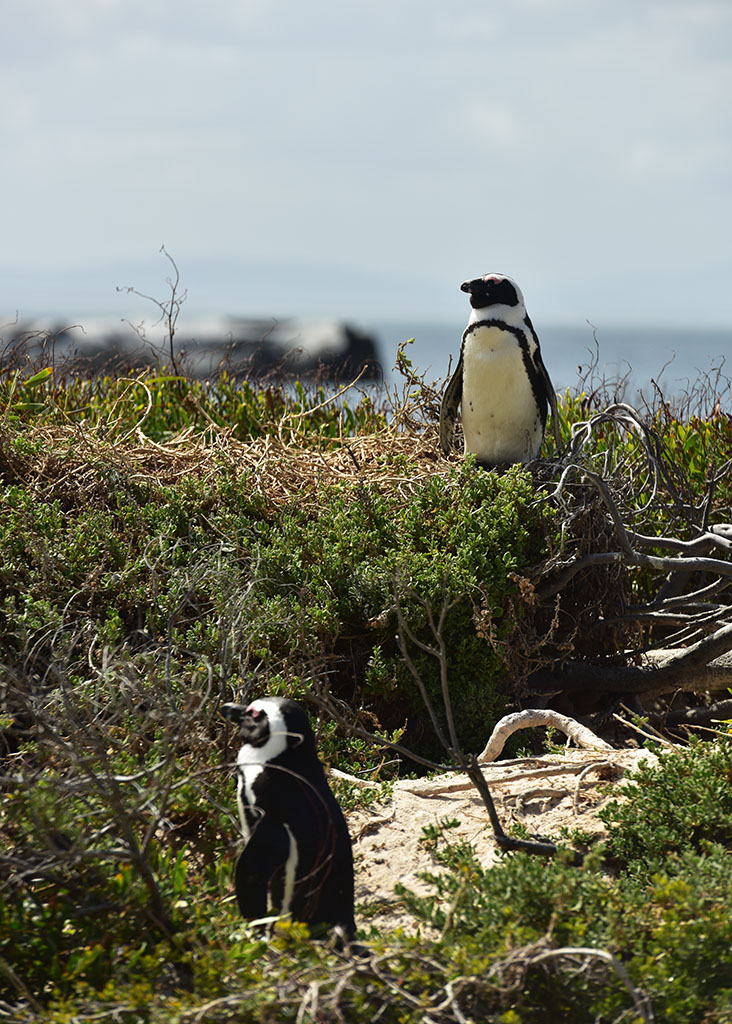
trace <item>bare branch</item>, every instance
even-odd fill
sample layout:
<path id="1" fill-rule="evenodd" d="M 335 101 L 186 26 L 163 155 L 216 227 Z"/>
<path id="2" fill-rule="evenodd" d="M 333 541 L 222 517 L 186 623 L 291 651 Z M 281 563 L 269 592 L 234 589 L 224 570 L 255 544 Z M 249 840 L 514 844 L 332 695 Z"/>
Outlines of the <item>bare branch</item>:
<path id="1" fill-rule="evenodd" d="M 561 686 L 565 690 L 597 689 L 613 693 L 627 693 L 648 697 L 663 695 L 681 689 L 690 692 L 703 692 L 709 690 L 724 690 L 732 684 L 732 622 L 685 649 L 664 652 L 664 657 L 647 658 L 644 665 L 614 665 L 567 662 L 559 672 L 538 671 L 531 679 L 532 688 Z"/>
<path id="2" fill-rule="evenodd" d="M 445 735 L 423 681 L 412 660 L 407 647 L 407 639 L 421 649 L 439 659 L 442 657 L 441 652 L 424 644 L 416 638 L 406 622 L 398 593 L 395 590 L 395 603 L 399 628 L 398 639 L 399 646 L 406 665 L 416 684 L 429 715 L 436 734 L 443 748 L 454 758 L 457 754 L 457 748 L 452 748 Z"/>
<path id="3" fill-rule="evenodd" d="M 547 726 L 561 730 L 581 747 L 609 750 L 614 749 L 612 745 L 599 738 L 587 728 L 574 720 L 555 711 L 547 709 L 529 709 L 505 716 L 497 723 L 485 747 L 476 759 L 480 764 L 496 760 L 502 751 L 507 740 L 510 736 L 521 729 Z"/>

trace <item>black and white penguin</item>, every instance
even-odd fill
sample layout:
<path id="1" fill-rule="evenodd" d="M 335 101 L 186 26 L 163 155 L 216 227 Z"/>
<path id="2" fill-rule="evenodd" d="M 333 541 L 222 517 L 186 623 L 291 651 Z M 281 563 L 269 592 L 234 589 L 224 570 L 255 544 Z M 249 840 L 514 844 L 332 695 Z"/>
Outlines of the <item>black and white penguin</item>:
<path id="1" fill-rule="evenodd" d="M 245 844 L 235 868 L 235 889 L 242 916 L 254 920 L 276 913 L 316 926 L 339 926 L 349 941 L 355 933 L 353 860 L 350 838 L 344 816 L 331 790 L 316 751 L 314 736 L 305 710 L 293 700 L 266 696 L 247 705 L 225 703 L 221 712 L 238 725 L 243 743 L 237 757 L 237 801 Z"/>
<path id="2" fill-rule="evenodd" d="M 441 446 L 446 455 L 451 450 L 455 423 L 461 405 L 465 453 L 475 454 L 477 463 L 488 468 L 531 461 L 538 456 L 543 440 L 549 404 L 556 424 L 556 396 L 541 356 L 538 338 L 526 310 L 522 293 L 512 278 L 497 274 L 488 274 L 461 284 L 461 290 L 469 294 L 472 311 L 462 341 L 458 364 L 446 388 L 441 405 L 439 433 Z"/>

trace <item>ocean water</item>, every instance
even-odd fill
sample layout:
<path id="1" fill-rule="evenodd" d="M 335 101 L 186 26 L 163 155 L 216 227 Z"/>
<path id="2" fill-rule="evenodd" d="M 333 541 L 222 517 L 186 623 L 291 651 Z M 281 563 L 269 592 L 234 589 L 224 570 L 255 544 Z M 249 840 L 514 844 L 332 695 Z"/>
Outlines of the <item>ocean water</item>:
<path id="1" fill-rule="evenodd" d="M 590 325 L 563 327 L 536 325 L 543 358 L 556 391 L 588 389 L 587 382 L 616 384 L 617 395 L 632 403 L 640 393 L 650 394 L 657 383 L 666 398 L 680 398 L 709 383 L 722 393 L 732 375 L 732 329 L 724 329 L 594 328 Z M 398 344 L 414 336 L 414 342 L 407 346 L 407 354 L 418 373 L 426 372 L 428 380 L 443 380 L 447 374 L 450 357 L 454 369 L 465 324 L 403 323 L 385 322 L 364 325 L 378 337 L 386 381 L 393 383 L 398 379 L 393 369 Z"/>

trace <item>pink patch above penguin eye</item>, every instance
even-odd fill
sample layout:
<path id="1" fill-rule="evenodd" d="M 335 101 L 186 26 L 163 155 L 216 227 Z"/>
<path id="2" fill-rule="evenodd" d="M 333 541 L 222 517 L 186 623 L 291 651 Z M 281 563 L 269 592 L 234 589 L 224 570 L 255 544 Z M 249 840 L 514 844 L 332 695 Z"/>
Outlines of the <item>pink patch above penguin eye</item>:
<path id="1" fill-rule="evenodd" d="M 262 713 L 261 709 L 254 708 L 252 704 L 246 708 L 246 713 L 251 715 L 255 719 L 259 717 Z"/>

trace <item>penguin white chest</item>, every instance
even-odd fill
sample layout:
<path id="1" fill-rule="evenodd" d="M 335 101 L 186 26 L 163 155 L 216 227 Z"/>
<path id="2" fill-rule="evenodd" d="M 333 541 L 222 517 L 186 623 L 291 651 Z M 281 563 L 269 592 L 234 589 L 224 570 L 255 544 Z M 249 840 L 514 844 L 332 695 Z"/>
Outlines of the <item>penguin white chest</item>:
<path id="1" fill-rule="evenodd" d="M 465 452 L 474 454 L 480 461 L 495 465 L 503 463 L 527 462 L 537 457 L 543 438 L 543 426 L 540 412 L 518 341 L 512 333 L 495 326 L 477 327 L 466 336 L 463 352 L 462 412 Z"/>

